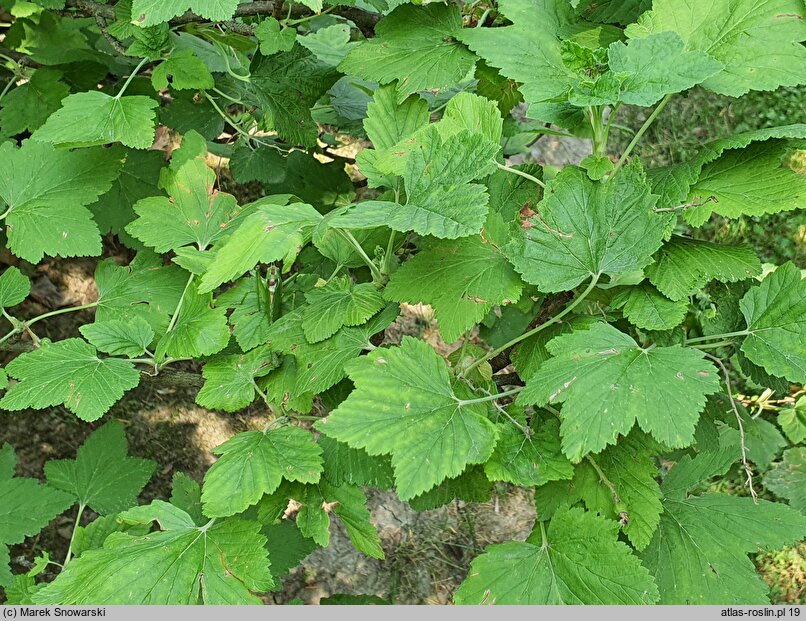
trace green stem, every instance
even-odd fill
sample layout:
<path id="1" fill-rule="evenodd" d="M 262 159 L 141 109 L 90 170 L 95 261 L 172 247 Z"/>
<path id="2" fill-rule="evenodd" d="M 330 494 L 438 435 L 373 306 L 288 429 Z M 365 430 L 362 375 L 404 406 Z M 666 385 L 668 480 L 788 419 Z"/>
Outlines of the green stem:
<path id="1" fill-rule="evenodd" d="M 464 406 L 488 402 L 514 395 L 520 392 L 525 387 L 518 387 L 507 391 L 474 399 L 466 400 L 457 400 L 458 406 Z"/>
<path id="2" fill-rule="evenodd" d="M 700 344 L 688 345 L 689 346 L 701 350 L 711 349 L 715 349 L 720 347 L 731 346 L 735 344 L 735 342 L 730 340 L 724 340 L 711 343 L 704 343 Z"/>
<path id="3" fill-rule="evenodd" d="M 226 99 L 236 104 L 240 105 L 244 105 L 243 101 L 239 99 L 231 97 L 222 91 L 215 87 L 210 90 L 212 90 Z"/>
<path id="4" fill-rule="evenodd" d="M 542 543 L 542 548 L 548 548 L 548 539 L 545 524 L 542 520 L 541 522 L 539 522 L 540 526 Z"/>
<path id="5" fill-rule="evenodd" d="M 482 27 L 487 18 L 492 10 L 491 8 L 486 8 L 488 9 L 485 9 L 478 21 L 475 27 L 478 28 Z"/>
<path id="6" fill-rule="evenodd" d="M 322 15 L 326 15 L 335 9 L 336 5 L 329 7 L 320 12 L 313 15 L 308 16 L 296 19 L 297 20 L 284 20 L 284 26 L 294 26 L 299 24 L 304 23 Z"/>
<path id="7" fill-rule="evenodd" d="M 336 228 L 335 230 L 353 247 L 371 271 L 373 278 L 376 282 L 383 282 L 383 276 L 378 268 L 369 257 L 355 238 L 349 231 Z"/>
<path id="8" fill-rule="evenodd" d="M 245 130 L 219 106 L 215 100 L 205 91 L 200 91 L 211 104 L 216 112 L 240 135 L 259 144 L 276 150 L 282 153 L 287 153 L 291 150 L 286 150 L 275 144 L 262 140 Z M 212 89 L 218 92 L 217 89 Z"/>
<path id="9" fill-rule="evenodd" d="M 699 337 L 691 339 L 686 339 L 685 344 L 690 345 L 697 343 L 708 341 L 717 340 L 721 340 L 730 338 L 735 337 L 746 336 L 750 333 L 747 329 L 739 331 L 707 336 Z"/>
<path id="10" fill-rule="evenodd" d="M 5 335 L 1 338 L 0 339 L 0 344 L 4 343 L 6 341 L 10 338 L 20 333 L 22 329 L 18 328 L 14 328 L 14 329 Z"/>
<path id="11" fill-rule="evenodd" d="M 544 190 L 546 186 L 544 182 L 537 178 L 523 171 L 518 170 L 518 169 L 506 166 L 497 162 L 493 162 L 497 167 L 502 170 L 520 176 L 529 180 L 536 184 Z"/>
<path id="12" fill-rule="evenodd" d="M 127 89 L 131 82 L 136 76 L 142 68 L 148 61 L 148 59 L 144 57 L 127 79 L 118 93 L 114 98 L 119 100 L 123 95 Z"/>
<path id="13" fill-rule="evenodd" d="M 241 135 L 249 139 L 254 139 L 254 137 L 239 126 L 239 124 L 232 119 L 217 103 L 206 91 L 201 91 L 205 97 L 211 104 L 216 112 Z"/>
<path id="14" fill-rule="evenodd" d="M 396 235 L 396 231 L 392 229 L 384 258 L 383 265 L 381 271 L 383 275 L 388 275 L 390 271 L 392 258 L 394 249 L 394 244 Z"/>
<path id="15" fill-rule="evenodd" d="M 156 368 L 156 362 L 154 358 L 133 358 L 126 361 L 136 364 L 145 364 Z"/>
<path id="16" fill-rule="evenodd" d="M 190 286 L 194 279 L 194 275 L 191 274 L 181 295 L 174 312 L 172 315 L 171 320 L 166 331 L 166 334 L 172 331 L 175 326 L 177 321 L 185 298 Z"/>
<path id="17" fill-rule="evenodd" d="M 42 320 L 55 316 L 67 313 L 84 310 L 95 308 L 98 306 L 99 302 L 95 302 L 79 306 L 66 308 L 53 311 L 40 315 L 24 322 L 23 322 L 25 326 L 30 326 Z"/>
<path id="18" fill-rule="evenodd" d="M 271 409 L 271 408 L 267 394 L 261 389 L 253 377 L 251 381 L 253 387 L 256 392 L 261 398 L 267 406 Z"/>
<path id="19" fill-rule="evenodd" d="M 326 282 L 330 282 L 341 270 L 344 267 L 340 264 L 337 264 L 336 267 L 326 281 Z"/>
<path id="20" fill-rule="evenodd" d="M 590 283 L 583 292 L 579 295 L 560 312 L 549 320 L 511 340 L 483 357 L 478 359 L 465 370 L 462 375 L 467 377 L 469 373 L 475 369 L 486 361 L 491 359 L 518 343 L 536 334 L 559 321 L 576 307 L 587 297 L 597 284 L 599 275 L 595 275 L 592 279 Z"/>
<path id="21" fill-rule="evenodd" d="M 586 459 L 593 467 L 602 483 L 608 488 L 611 494 L 614 504 L 620 504 L 621 500 L 614 484 L 612 483 L 592 456 L 588 455 L 587 454 Z"/>
<path id="22" fill-rule="evenodd" d="M 596 156 L 603 156 L 605 151 L 607 140 L 602 119 L 602 106 L 592 106 L 587 109 L 592 132 L 593 142 L 593 151 Z"/>
<path id="23" fill-rule="evenodd" d="M 619 159 L 609 177 L 612 178 L 624 164 L 627 159 L 644 134 L 655 120 L 674 94 L 670 94 L 665 96 L 646 120 L 642 126 L 635 135 Z"/>
<path id="24" fill-rule="evenodd" d="M 74 525 L 66 556 L 63 564 L 63 568 L 66 568 L 70 561 L 72 556 L 72 549 L 77 529 L 80 525 L 80 521 L 86 506 L 80 503 L 77 515 Z"/>
<path id="25" fill-rule="evenodd" d="M 605 135 L 609 137 L 609 130 L 613 124 L 613 120 L 615 117 L 617 112 L 621 106 L 621 102 L 617 102 L 612 108 L 608 116 L 608 120 L 605 126 Z"/>
<path id="26" fill-rule="evenodd" d="M 0 100 L 2 100 L 14 84 L 16 82 L 16 78 L 12 77 L 0 93 Z"/>

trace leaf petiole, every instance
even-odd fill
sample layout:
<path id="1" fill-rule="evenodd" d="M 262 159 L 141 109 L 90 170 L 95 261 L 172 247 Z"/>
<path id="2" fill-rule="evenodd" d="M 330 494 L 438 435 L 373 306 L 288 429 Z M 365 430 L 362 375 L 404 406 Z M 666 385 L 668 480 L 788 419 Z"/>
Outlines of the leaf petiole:
<path id="1" fill-rule="evenodd" d="M 70 561 L 72 557 L 72 549 L 74 542 L 77 530 L 80 525 L 80 521 L 82 516 L 85 509 L 86 508 L 84 504 L 80 504 L 78 510 L 75 522 L 73 528 L 72 533 L 69 544 L 67 553 L 64 561 L 62 565 L 62 569 L 66 568 Z"/>
<path id="2" fill-rule="evenodd" d="M 514 338 L 508 342 L 479 359 L 465 369 L 462 375 L 466 377 L 468 374 L 486 361 L 491 359 L 505 351 L 516 344 L 538 333 L 551 325 L 560 321 L 563 317 L 569 313 L 585 299 L 595 287 L 598 281 L 599 275 L 595 275 L 592 279 L 590 283 L 583 292 L 572 301 L 560 312 L 550 319 L 536 327 Z"/>
<path id="3" fill-rule="evenodd" d="M 175 326 L 179 316 L 183 303 L 191 284 L 194 280 L 194 276 L 195 275 L 191 274 L 187 282 L 178 302 L 166 331 L 166 334 L 172 331 Z"/>
<path id="4" fill-rule="evenodd" d="M 379 283 L 383 282 L 383 275 L 373 261 L 369 257 L 355 238 L 349 231 L 342 229 L 334 228 L 355 250 L 359 256 L 369 268 L 375 282 Z"/>
<path id="5" fill-rule="evenodd" d="M 749 330 L 744 329 L 740 331 L 706 336 L 699 337 L 691 339 L 686 339 L 685 344 L 690 345 L 703 342 L 721 340 L 737 337 L 746 336 L 750 334 Z"/>
<path id="6" fill-rule="evenodd" d="M 545 189 L 546 185 L 543 181 L 525 172 L 512 167 L 507 166 L 498 162 L 494 162 L 497 167 L 501 170 L 520 176 L 531 181 L 536 184 L 541 188 Z"/>
<path id="7" fill-rule="evenodd" d="M 132 81 L 137 75 L 144 65 L 149 61 L 144 57 L 127 79 L 118 93 L 115 97 L 118 101 L 123 95 Z"/>
<path id="8" fill-rule="evenodd" d="M 613 178 L 623 165 L 644 134 L 655 120 L 674 94 L 667 94 L 661 101 L 647 119 L 635 135 L 622 154 L 609 176 L 608 179 Z"/>
<path id="9" fill-rule="evenodd" d="M 483 403 L 493 401 L 510 396 L 514 395 L 520 392 L 525 387 L 521 386 L 501 393 L 493 394 L 487 396 L 474 399 L 464 400 L 457 399 L 457 403 L 460 407 L 475 404 Z"/>

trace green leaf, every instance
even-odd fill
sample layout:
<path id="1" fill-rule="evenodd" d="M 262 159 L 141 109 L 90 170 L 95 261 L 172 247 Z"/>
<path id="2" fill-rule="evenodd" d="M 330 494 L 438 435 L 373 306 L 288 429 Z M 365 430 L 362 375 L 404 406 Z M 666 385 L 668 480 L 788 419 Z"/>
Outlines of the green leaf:
<path id="1" fill-rule="evenodd" d="M 616 295 L 611 302 L 615 308 L 621 307 L 624 315 L 630 322 L 637 327 L 648 330 L 669 330 L 681 324 L 687 313 L 688 307 L 688 300 L 672 301 L 663 295 L 654 287 L 646 282 L 641 285 L 630 287 Z"/>
<path id="2" fill-rule="evenodd" d="M 317 343 L 308 343 L 301 325 L 301 313 L 286 315 L 294 325 L 279 339 L 276 330 L 284 325 L 279 321 L 274 323 L 269 335 L 269 343 L 275 350 L 279 349 L 286 353 L 293 353 L 298 363 L 294 373 L 293 393 L 297 395 L 305 393 L 321 393 L 337 383 L 345 377 L 346 364 L 360 355 L 362 351 L 369 348 L 371 336 L 386 329 L 395 319 L 399 313 L 398 306 L 389 306 L 374 317 L 367 323 L 357 327 L 343 327 L 333 337 Z"/>
<path id="3" fill-rule="evenodd" d="M 492 456 L 484 465 L 484 471 L 489 479 L 495 481 L 503 481 L 524 486 L 540 486 L 551 480 L 570 479 L 573 475 L 573 465 L 563 456 L 560 446 L 559 423 L 552 419 L 538 422 L 532 436 L 527 436 L 511 422 L 505 421 L 499 424 L 499 438 Z M 526 418 L 522 418 L 518 421 L 523 424 Z"/>
<path id="4" fill-rule="evenodd" d="M 778 496 L 788 500 L 790 506 L 806 515 L 806 447 L 795 447 L 783 452 L 783 461 L 774 465 L 775 466 L 764 475 L 764 483 L 766 487 Z"/>
<path id="5" fill-rule="evenodd" d="M 129 223 L 137 217 L 132 206 L 142 198 L 161 195 L 158 184 L 164 161 L 163 152 L 132 150 L 127 153 L 124 165 L 119 175 L 112 185 L 111 189 L 89 207 L 102 235 L 108 232 L 118 235 L 121 240 L 131 247 L 137 244 L 124 230 Z"/>
<path id="6" fill-rule="evenodd" d="M 0 586 L 11 585 L 12 577 L 9 566 L 10 558 L 7 546 L 22 543 L 26 537 L 34 536 L 52 520 L 71 506 L 74 501 L 70 495 L 52 487 L 40 484 L 36 479 L 14 477 L 16 459 L 12 445 L 5 443 L 0 450 Z"/>
<path id="7" fill-rule="evenodd" d="M 524 284 L 500 249 L 506 239 L 505 229 L 500 219 L 491 217 L 482 234 L 465 237 L 454 241 L 424 240 L 419 252 L 394 273 L 384 292 L 386 299 L 398 302 L 431 304 L 435 310 L 442 338 L 448 343 L 453 342 L 474 325 L 480 322 L 494 306 L 518 302 Z"/>
<path id="8" fill-rule="evenodd" d="M 458 604 L 544 605 L 549 604 L 651 604 L 658 600 L 658 591 L 649 573 L 632 554 L 628 546 L 617 539 L 618 524 L 579 509 L 565 509 L 556 513 L 545 531 L 541 522 L 542 546 L 535 541 L 536 533 L 526 542 L 512 542 L 489 546 L 484 553 L 472 562 L 469 574 L 453 597 Z"/>
<path id="9" fill-rule="evenodd" d="M 128 456 L 128 444 L 122 425 L 117 421 L 111 421 L 92 433 L 78 450 L 75 460 L 57 460 L 46 462 L 45 468 L 48 484 L 71 494 L 81 506 L 85 506 L 102 515 L 117 513 L 136 505 L 138 496 L 156 469 L 157 464 L 152 461 Z"/>
<path id="10" fill-rule="evenodd" d="M 327 436 L 321 435 L 318 442 L 323 452 L 324 468 L 323 475 L 327 480 L 335 485 L 340 485 L 345 483 L 360 486 L 369 486 L 384 489 L 392 488 L 393 482 L 393 472 L 390 458 L 383 456 L 370 456 L 365 450 L 353 448 L 344 443 L 335 441 Z"/>
<path id="11" fill-rule="evenodd" d="M 90 422 L 98 419 L 129 390 L 137 386 L 140 380 L 140 374 L 129 361 L 111 358 L 99 358 L 94 347 L 80 339 L 73 338 L 53 343 L 43 342 L 40 348 L 34 351 L 22 354 L 10 362 L 6 367 L 8 374 L 19 381 L 8 389 L 0 402 L 0 407 L 9 410 L 19 410 L 28 408 L 43 409 L 62 404 L 81 419 Z"/>
<path id="12" fill-rule="evenodd" d="M 643 171 L 637 161 L 627 166 L 608 183 L 592 182 L 583 169 L 567 166 L 549 183 L 545 197 L 536 207 L 534 215 L 522 222 L 521 229 L 505 250 L 516 268 L 526 281 L 536 285 L 544 292 L 557 292 L 570 290 L 588 279 L 640 269 L 651 261 L 651 255 L 661 246 L 667 219 L 652 212 L 656 199 L 649 191 Z"/>
<path id="13" fill-rule="evenodd" d="M 132 27 L 131 33 L 134 40 L 126 51 L 127 55 L 134 56 L 140 56 L 155 61 L 160 59 L 164 50 L 170 46 L 170 36 L 171 32 L 168 24 L 161 24 L 156 26 L 143 28 Z"/>
<path id="14" fill-rule="evenodd" d="M 762 418 L 753 418 L 739 402 L 736 408 L 741 418 L 744 432 L 747 458 L 763 472 L 767 470 L 772 462 L 788 444 L 775 425 Z M 710 396 L 706 411 L 711 410 L 715 418 L 726 423 L 717 425 L 721 444 L 741 445 L 737 419 L 730 400 L 726 395 L 719 394 Z"/>
<path id="15" fill-rule="evenodd" d="M 790 441 L 794 444 L 804 443 L 806 440 L 806 396 L 801 396 L 794 405 L 794 407 L 781 409 L 778 414 L 777 419 L 778 423 Z"/>
<path id="16" fill-rule="evenodd" d="M 806 189 L 806 176 L 797 163 L 796 154 L 804 152 L 806 141 L 768 140 L 754 143 L 743 149 L 730 150 L 715 161 L 704 165 L 699 176 L 690 189 L 689 200 L 697 203 L 700 196 L 714 197 L 716 201 L 704 203 L 685 212 L 685 219 L 693 225 L 700 226 L 714 213 L 730 218 L 736 218 L 742 215 L 756 216 L 806 207 L 803 196 Z"/>
<path id="17" fill-rule="evenodd" d="M 761 366 L 771 375 L 785 377 L 795 383 L 806 383 L 806 283 L 797 267 L 790 262 L 779 267 L 767 276 L 762 283 L 750 289 L 740 302 L 740 308 L 747 322 L 748 335 L 742 343 L 741 350 L 753 362 Z"/>
<path id="18" fill-rule="evenodd" d="M 211 89 L 216 85 L 212 75 L 204 62 L 189 49 L 184 49 L 175 52 L 168 58 L 159 64 L 152 72 L 151 81 L 154 88 L 158 91 L 166 88 L 170 85 L 172 89 L 180 90 L 189 89 Z"/>
<path id="19" fill-rule="evenodd" d="M 563 502 L 583 501 L 588 509 L 618 522 L 636 550 L 643 550 L 649 543 L 658 525 L 663 508 L 661 502 L 662 495 L 657 480 L 658 470 L 653 457 L 657 451 L 656 444 L 640 432 L 634 432 L 613 446 L 577 465 L 572 482 L 564 483 Z"/>
<path id="20" fill-rule="evenodd" d="M 394 183 L 392 175 L 388 175 L 377 169 L 377 163 L 380 158 L 389 157 L 394 147 L 420 129 L 428 125 L 429 119 L 428 104 L 420 97 L 414 94 L 398 104 L 396 87 L 392 84 L 375 89 L 372 100 L 367 107 L 367 116 L 363 124 L 368 137 L 375 148 L 362 150 L 355 158 L 361 173 L 368 177 L 368 182 L 371 187 L 390 186 Z"/>
<path id="21" fill-rule="evenodd" d="M 287 162 L 281 151 L 265 146 L 251 146 L 238 143 L 233 151 L 229 164 L 233 179 L 240 184 L 245 184 L 255 180 L 267 184 L 282 183 L 286 176 L 286 166 Z"/>
<path id="22" fill-rule="evenodd" d="M 296 29 L 292 27 L 281 28 L 280 22 L 275 17 L 269 17 L 260 22 L 255 31 L 255 35 L 258 39 L 260 51 L 264 56 L 270 56 L 278 52 L 288 52 L 292 49 L 297 38 Z"/>
<path id="23" fill-rule="evenodd" d="M 157 520 L 163 529 L 140 537 L 114 532 L 106 540 L 102 549 L 88 551 L 72 561 L 56 580 L 36 594 L 35 602 L 42 605 L 128 604 L 193 605 L 203 602 L 208 605 L 262 604 L 254 593 L 265 592 L 273 587 L 264 537 L 257 522 L 238 519 L 221 520 L 197 527 L 188 514 L 159 499 L 150 505 L 134 508 L 120 515 L 120 520 L 141 525 Z"/>
<path id="24" fill-rule="evenodd" d="M 275 204 L 266 199 L 262 199 L 252 204 L 254 210 L 218 249 L 215 261 L 208 272 L 202 278 L 198 289 L 202 293 L 211 291 L 221 284 L 239 277 L 259 263 L 270 263 L 283 260 L 285 267 L 290 267 L 302 247 L 309 241 L 312 229 L 323 218 L 314 208 L 304 203 L 293 203 L 283 206 Z"/>
<path id="25" fill-rule="evenodd" d="M 303 329 L 309 343 L 319 342 L 332 336 L 343 326 L 356 326 L 364 323 L 384 307 L 383 297 L 373 283 L 353 285 L 347 277 L 333 279 L 323 287 L 314 289 L 304 295 L 308 304 L 304 308 Z"/>
<path id="26" fill-rule="evenodd" d="M 153 329 L 145 319 L 139 316 L 134 316 L 127 321 L 119 320 L 97 321 L 91 324 L 87 324 L 80 327 L 81 334 L 97 349 L 111 355 L 125 355 L 133 358 L 143 355 L 155 337 Z"/>
<path id="27" fill-rule="evenodd" d="M 101 322 L 113 320 L 130 321 L 136 316 L 144 318 L 158 335 L 164 334 L 169 323 L 170 317 L 177 305 L 187 281 L 187 273 L 175 266 L 164 266 L 162 258 L 146 251 L 138 253 L 129 266 L 120 266 L 111 258 L 98 263 L 95 273 L 95 280 L 99 293 L 98 306 L 96 310 L 96 321 Z"/>
<path id="28" fill-rule="evenodd" d="M 172 479 L 172 491 L 170 501 L 172 505 L 188 513 L 196 525 L 203 525 L 205 521 L 202 510 L 201 493 L 201 488 L 197 482 L 181 472 L 175 472 Z"/>
<path id="29" fill-rule="evenodd" d="M 165 355 L 175 358 L 194 358 L 213 355 L 226 347 L 230 339 L 230 332 L 226 317 L 226 308 L 214 308 L 212 294 L 198 294 L 194 285 L 190 284 L 181 306 L 178 311 L 178 319 L 173 328 L 157 343 L 155 354 L 158 359 Z"/>
<path id="30" fill-rule="evenodd" d="M 321 449 L 314 441 L 310 432 L 293 426 L 286 426 L 263 432 L 259 431 L 242 432 L 218 447 L 213 452 L 221 456 L 205 475 L 202 497 L 205 515 L 209 517 L 221 517 L 235 514 L 258 502 L 263 495 L 275 492 L 283 479 L 305 483 L 318 483 L 323 466 Z"/>
<path id="31" fill-rule="evenodd" d="M 304 36 L 298 38 L 299 43 L 310 51 L 321 61 L 334 67 L 338 65 L 349 52 L 359 44 L 350 40 L 350 27 L 343 23 L 337 23 L 317 30 Z"/>
<path id="32" fill-rule="evenodd" d="M 146 27 L 169 21 L 173 18 L 190 11 L 213 22 L 230 20 L 233 16 L 238 4 L 238 0 L 132 0 L 132 18 L 139 26 Z"/>
<path id="33" fill-rule="evenodd" d="M 288 142 L 313 147 L 318 136 L 317 124 L 312 120 L 310 108 L 335 83 L 339 76 L 332 67 L 321 62 L 306 49 L 299 45 L 295 45 L 290 51 L 267 56 L 258 55 L 253 62 L 251 70 L 251 81 L 261 106 L 271 115 L 273 125 L 279 136 Z"/>
<path id="34" fill-rule="evenodd" d="M 357 204 L 344 214 L 333 218 L 330 224 L 334 227 L 363 229 L 384 226 L 403 232 L 414 231 L 420 234 L 451 239 L 479 233 L 487 216 L 488 197 L 485 186 L 471 182 L 492 172 L 495 157 L 500 147 L 481 134 L 464 129 L 443 140 L 436 126 L 432 125 L 424 130 L 421 141 L 411 152 L 407 159 L 404 179 L 407 203 L 403 205 L 388 201 L 368 201 Z"/>
<path id="35" fill-rule="evenodd" d="M 457 477 L 447 479 L 435 487 L 409 500 L 409 505 L 416 511 L 429 511 L 446 505 L 457 499 L 470 503 L 484 503 L 489 501 L 491 497 L 491 483 L 481 466 L 475 465 L 469 467 Z"/>
<path id="36" fill-rule="evenodd" d="M 147 526 L 126 524 L 118 520 L 118 514 L 104 516 L 100 516 L 84 527 L 78 526 L 75 532 L 72 550 L 73 556 L 77 557 L 89 550 L 102 548 L 107 537 L 115 532 L 124 532 L 131 535 L 145 535 L 151 529 Z"/>
<path id="37" fill-rule="evenodd" d="M 297 517 L 297 524 L 302 534 L 314 540 L 318 545 L 325 547 L 329 545 L 330 516 L 331 512 L 338 516 L 345 528 L 354 546 L 363 553 L 374 558 L 383 559 L 384 554 L 377 531 L 370 521 L 370 515 L 366 507 L 367 498 L 360 488 L 350 485 L 335 486 L 323 479 L 319 484 L 311 485 L 291 484 L 280 489 L 281 498 L 292 498 L 301 505 Z"/>
<path id="38" fill-rule="evenodd" d="M 751 247 L 744 245 L 730 246 L 704 241 L 675 236 L 664 244 L 655 257 L 655 262 L 646 268 L 645 272 L 652 284 L 670 300 L 679 301 L 695 293 L 712 280 L 723 282 L 735 282 L 757 276 L 761 273 L 761 262 Z"/>
<path id="39" fill-rule="evenodd" d="M 776 138 L 806 138 L 806 124 L 793 124 L 791 125 L 768 128 L 732 135 L 707 143 L 695 157 L 680 164 L 653 169 L 650 173 L 654 193 L 661 196 L 659 206 L 667 208 L 675 208 L 690 202 L 701 203 L 703 199 L 702 195 L 691 195 L 690 188 L 697 181 L 704 166 L 720 157 L 727 151 L 742 149 L 755 142 L 761 142 Z M 694 207 L 686 210 L 696 213 L 701 207 Z"/>
<path id="40" fill-rule="evenodd" d="M 303 536 L 293 521 L 283 519 L 277 523 L 264 526 L 261 532 L 267 537 L 267 547 L 271 561 L 271 571 L 276 583 L 280 584 L 283 577 L 296 567 L 310 554 L 318 547 L 316 543 L 310 539 Z"/>
<path id="41" fill-rule="evenodd" d="M 500 7 L 504 15 L 513 21 L 513 25 L 503 27 L 463 29 L 456 37 L 466 44 L 490 65 L 501 70 L 501 74 L 521 84 L 520 90 L 529 106 L 530 118 L 541 118 L 539 104 L 553 100 L 560 100 L 566 96 L 573 83 L 573 74 L 564 64 L 560 42 L 557 36 L 562 26 L 572 19 L 570 3 L 559 3 L 548 0 L 539 0 L 533 3 L 516 0 L 511 0 Z"/>
<path id="42" fill-rule="evenodd" d="M 484 404 L 465 404 L 456 393 L 463 385 L 451 385 L 447 365 L 427 343 L 405 336 L 400 347 L 378 349 L 349 363 L 346 369 L 356 388 L 344 402 L 316 427 L 325 434 L 356 448 L 363 448 L 371 455 L 391 454 L 398 495 L 406 500 L 428 490 L 449 477 L 458 476 L 468 464 L 485 463 L 492 453 L 498 433 L 494 425 L 486 418 Z"/>
<path id="43" fill-rule="evenodd" d="M 99 91 L 90 91 L 70 95 L 63 100 L 62 107 L 51 115 L 45 124 L 34 133 L 33 138 L 38 141 L 50 143 L 60 147 L 86 147 L 116 142 L 138 149 L 146 149 L 152 145 L 155 135 L 155 124 L 157 101 L 146 96 L 134 96 L 114 97 Z"/>
<path id="44" fill-rule="evenodd" d="M 643 12 L 651 8 L 652 0 L 573 0 L 572 4 L 576 12 L 588 20 L 594 22 L 629 24 L 636 21 Z"/>
<path id="45" fill-rule="evenodd" d="M 201 251 L 228 233 L 228 227 L 240 211 L 234 196 L 215 189 L 216 173 L 207 166 L 204 153 L 182 163 L 163 176 L 163 186 L 171 198 L 153 197 L 141 199 L 133 207 L 139 217 L 126 227 L 127 232 L 158 252 L 163 253 L 190 244 L 195 244 Z"/>
<path id="46" fill-rule="evenodd" d="M 11 266 L 6 269 L 0 276 L 0 307 L 5 308 L 9 308 L 18 305 L 28 297 L 31 289 L 31 282 L 17 267 Z"/>
<path id="47" fill-rule="evenodd" d="M 644 38 L 630 40 L 626 44 L 620 41 L 612 43 L 608 49 L 609 69 L 623 78 L 619 97 L 622 102 L 633 105 L 652 106 L 666 95 L 686 90 L 717 74 L 724 68 L 723 64 L 702 51 L 685 51 L 683 41 L 677 33 L 669 31 L 652 34 Z"/>
<path id="48" fill-rule="evenodd" d="M 190 131 L 196 131 L 209 140 L 214 140 L 222 133 L 225 121 L 218 113 L 208 99 L 203 97 L 196 97 L 196 93 L 189 91 L 180 91 L 173 94 L 172 101 L 169 105 L 160 108 L 160 122 L 168 127 L 181 134 L 185 134 Z"/>
<path id="49" fill-rule="evenodd" d="M 637 24 L 627 28 L 627 35 L 632 38 L 641 38 L 658 33 L 674 31 L 682 38 L 686 50 L 704 52 L 723 64 L 725 69 L 703 82 L 704 87 L 717 93 L 737 97 L 751 90 L 773 90 L 781 86 L 794 86 L 806 82 L 806 51 L 799 43 L 806 38 L 804 6 L 797 0 L 717 0 L 706 4 L 694 1 L 654 0 L 651 10 L 642 15 Z"/>
<path id="50" fill-rule="evenodd" d="M 206 381 L 196 397 L 196 402 L 206 408 L 235 412 L 245 408 L 254 400 L 256 393 L 254 382 L 255 378 L 264 376 L 275 367 L 272 352 L 266 347 L 259 347 L 244 354 L 236 354 L 217 357 L 205 364 L 201 372 Z"/>
<path id="51" fill-rule="evenodd" d="M 627 435 L 637 421 L 639 426 L 666 446 L 679 448 L 691 444 L 699 415 L 705 405 L 705 396 L 719 390 L 719 377 L 713 365 L 705 361 L 702 352 L 678 346 L 641 348 L 632 338 L 606 323 L 596 323 L 591 328 L 559 336 L 548 343 L 547 349 L 554 357 L 543 363 L 519 396 L 518 401 L 525 404 L 563 403 L 561 432 L 563 452 L 575 463 L 588 453 L 599 451 L 609 444 L 614 444 L 619 435 Z M 658 410 L 656 403 L 664 403 L 664 409 Z"/>
<path id="52" fill-rule="evenodd" d="M 363 42 L 353 50 L 339 65 L 339 71 L 384 84 L 398 80 L 397 86 L 401 101 L 407 95 L 421 90 L 440 89 L 454 85 L 466 78 L 474 65 L 474 55 L 456 40 L 462 29 L 462 17 L 458 6 L 435 4 L 421 6 L 403 4 L 379 22 L 375 29 L 375 37 Z"/>
<path id="53" fill-rule="evenodd" d="M 0 136 L 13 136 L 28 131 L 32 132 L 40 127 L 52 113 L 59 109 L 62 101 L 70 92 L 69 87 L 61 81 L 63 74 L 55 69 L 44 67 L 36 70 L 28 81 L 7 93 L 3 100 L 3 105 L 0 111 Z"/>
<path id="54" fill-rule="evenodd" d="M 671 470 L 662 484 L 664 510 L 658 527 L 649 546 L 641 553 L 642 562 L 654 576 L 660 592 L 660 604 L 769 604 L 768 587 L 758 575 L 746 554 L 775 549 L 799 541 L 806 535 L 806 519 L 785 505 L 759 500 L 757 506 L 750 497 L 739 498 L 717 493 L 709 493 L 699 497 L 687 495 L 689 488 L 716 474 L 723 474 L 740 455 L 738 447 L 729 447 L 718 452 L 700 454 L 694 459 L 684 455 Z"/>
<path id="55" fill-rule="evenodd" d="M 356 194 L 352 181 L 345 171 L 344 163 L 339 161 L 323 163 L 310 154 L 300 150 L 293 150 L 286 158 L 286 172 L 281 182 L 273 183 L 264 183 L 264 189 L 267 194 L 292 195 L 313 206 L 321 213 L 326 213 L 337 207 L 350 204 L 354 199 Z"/>
<path id="56" fill-rule="evenodd" d="M 97 149 L 72 152 L 56 149 L 50 145 L 28 140 L 17 150 L 10 141 L 0 145 L 0 159 L 5 163 L 0 170 L 0 200 L 7 204 L 8 213 L 6 219 L 9 249 L 17 256 L 35 264 L 46 254 L 50 256 L 98 256 L 101 252 L 101 238 L 86 206 L 108 191 L 120 171 L 122 161 L 121 152 Z"/>

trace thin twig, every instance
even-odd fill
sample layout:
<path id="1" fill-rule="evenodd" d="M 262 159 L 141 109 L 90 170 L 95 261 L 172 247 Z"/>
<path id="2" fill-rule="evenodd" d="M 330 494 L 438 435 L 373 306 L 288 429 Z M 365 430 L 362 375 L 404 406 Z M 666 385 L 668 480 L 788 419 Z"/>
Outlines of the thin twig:
<path id="1" fill-rule="evenodd" d="M 746 483 L 755 504 L 758 504 L 758 495 L 753 486 L 753 472 L 747 457 L 746 438 L 743 423 L 736 402 L 732 393 L 731 381 L 728 370 L 720 358 L 704 352 L 705 357 L 714 362 L 721 368 L 725 381 L 727 392 L 731 405 L 733 411 L 737 421 L 740 436 L 741 456 L 742 462 L 747 478 Z"/>

